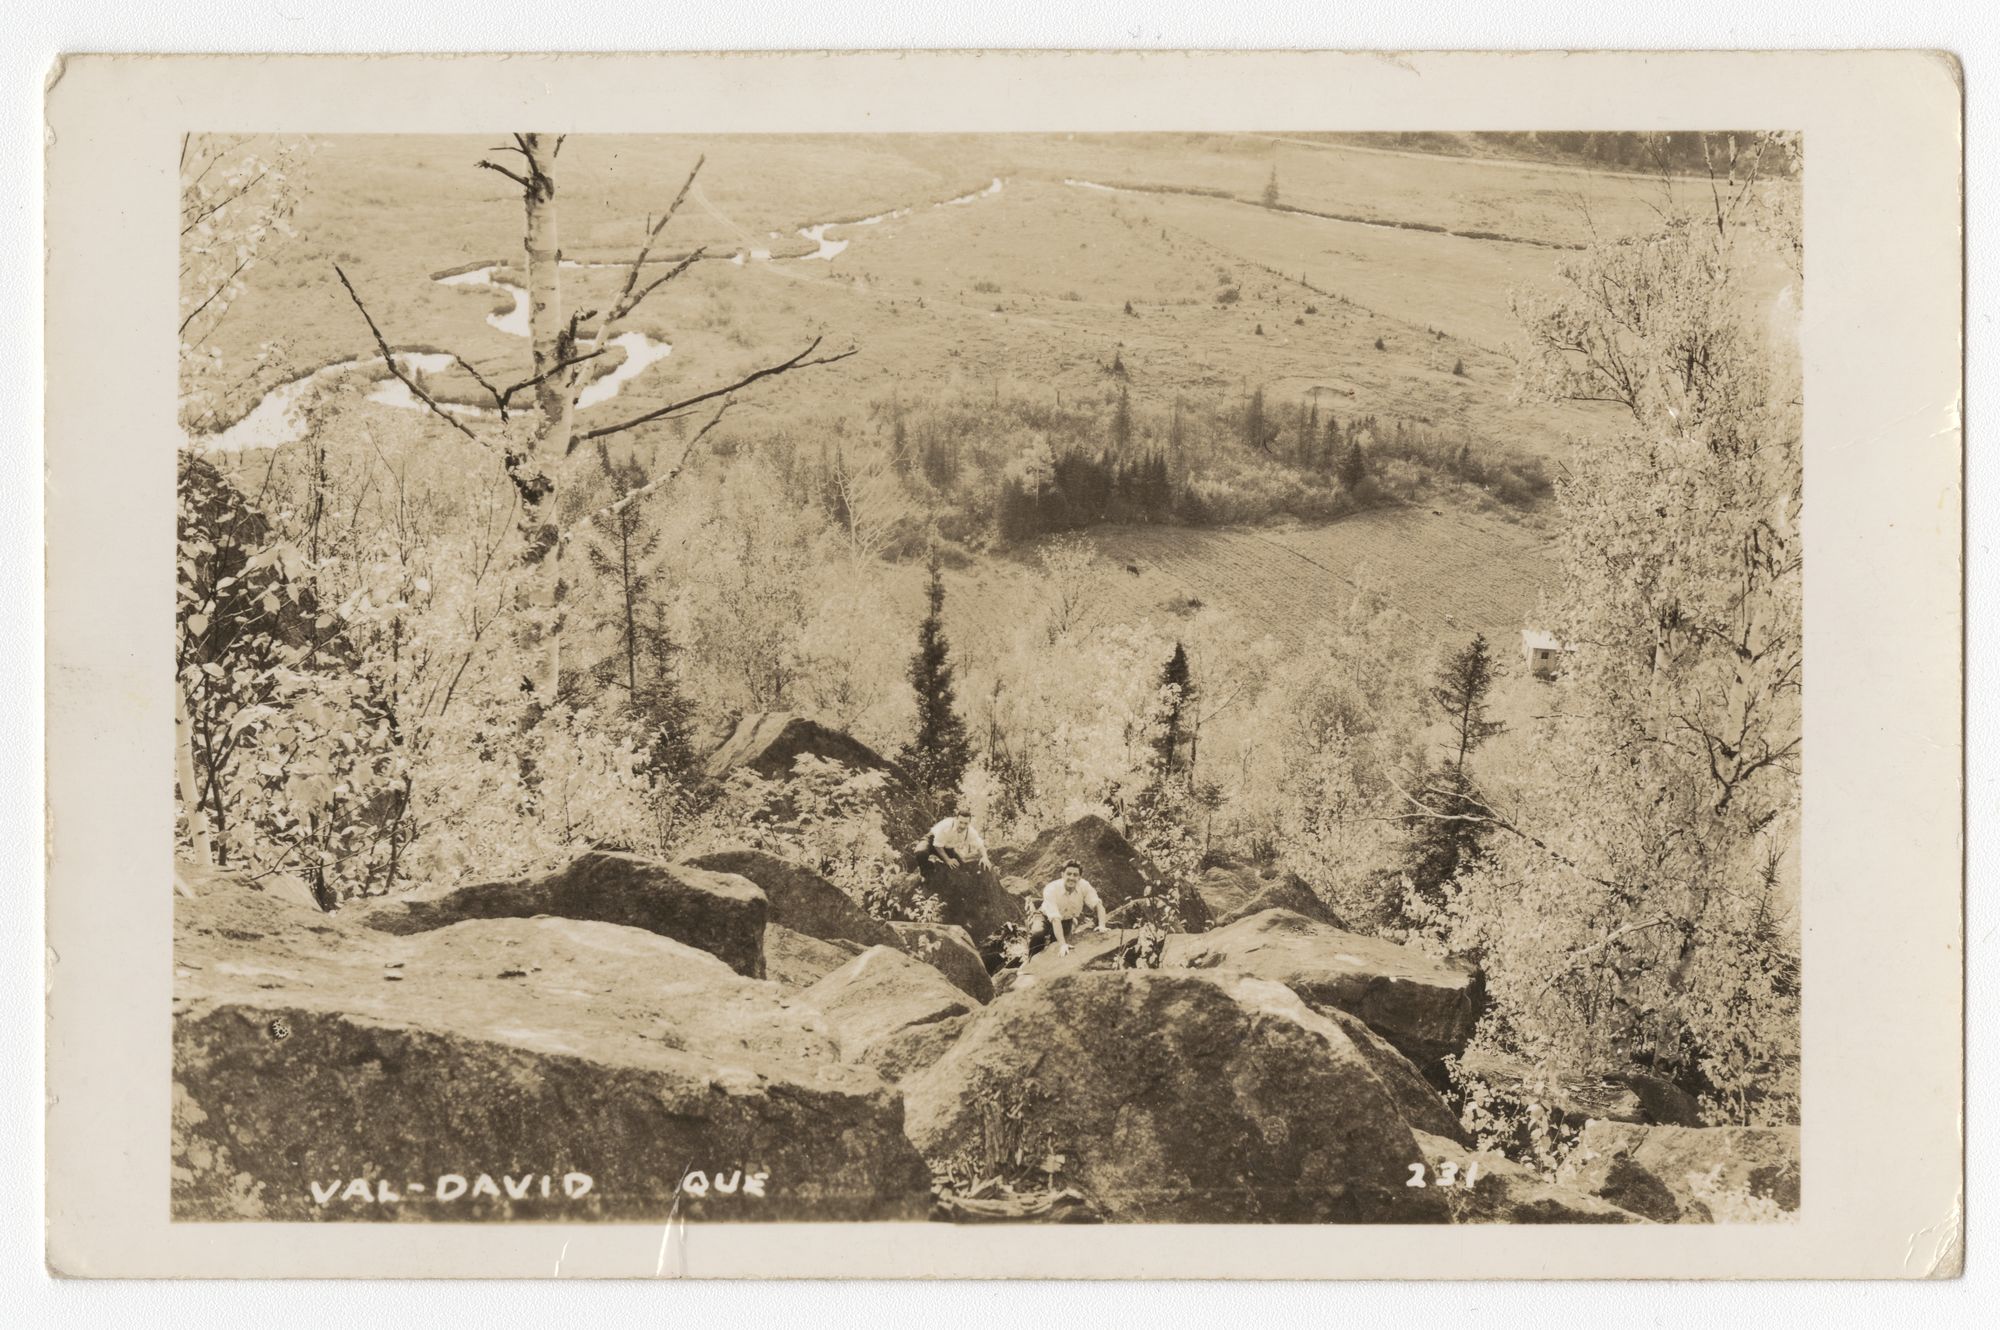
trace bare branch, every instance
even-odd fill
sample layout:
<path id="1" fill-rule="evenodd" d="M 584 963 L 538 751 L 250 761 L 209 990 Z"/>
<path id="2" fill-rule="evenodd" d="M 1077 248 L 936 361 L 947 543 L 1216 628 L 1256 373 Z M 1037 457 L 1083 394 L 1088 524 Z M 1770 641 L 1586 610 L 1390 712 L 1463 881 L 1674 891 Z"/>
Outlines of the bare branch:
<path id="1" fill-rule="evenodd" d="M 468 438 L 485 445 L 484 441 L 462 422 L 445 410 L 397 364 L 394 352 L 342 269 L 335 263 L 336 274 L 369 327 L 391 373 L 399 380 L 436 415 Z M 462 358 L 454 356 L 461 364 Z"/>
<path id="2" fill-rule="evenodd" d="M 811 357 L 823 338 L 816 338 L 804 350 L 788 360 L 753 372 L 731 384 L 699 394 L 643 414 L 623 422 L 576 434 L 572 438 L 569 451 L 573 451 L 579 443 L 621 432 L 673 415 L 689 407 L 732 394 L 758 381 L 799 369 L 835 363 L 855 355 L 855 347 L 830 356 Z"/>
<path id="3" fill-rule="evenodd" d="M 625 281 L 606 321 L 607 327 L 630 313 L 658 282 L 636 296 L 632 295 L 642 268 L 657 238 L 674 217 L 688 193 L 705 161 L 705 153 L 697 161 L 666 211 L 652 227 L 632 262 Z M 680 269 L 668 276 L 677 275 Z"/>
<path id="4" fill-rule="evenodd" d="M 733 402 L 725 399 L 705 425 L 690 439 L 680 458 L 670 470 L 627 492 L 611 503 L 589 514 L 575 523 L 562 534 L 566 540 L 573 530 L 590 522 L 613 516 L 653 492 L 676 479 L 682 472 L 705 437 L 718 425 Z"/>
<path id="5" fill-rule="evenodd" d="M 515 172 L 486 159 L 482 159 L 477 164 L 480 168 L 495 171 L 513 181 L 523 189 L 527 190 L 532 188 L 529 180 Z"/>
<path id="6" fill-rule="evenodd" d="M 256 187 L 269 173 L 270 168 L 267 167 L 233 193 L 223 198 L 195 216 L 184 225 L 180 234 L 185 236 L 203 221 L 239 199 Z"/>
<path id="7" fill-rule="evenodd" d="M 187 316 L 179 326 L 179 332 L 184 334 L 189 326 L 249 265 L 251 259 L 247 256 L 237 266 L 230 275 L 217 285 Z"/>
<path id="8" fill-rule="evenodd" d="M 498 406 L 502 420 L 506 419 L 505 399 L 500 392 L 472 363 L 454 354 L 454 361 L 494 398 Z"/>
<path id="9" fill-rule="evenodd" d="M 513 395 L 533 387 L 563 371 L 606 354 L 604 350 L 594 350 L 563 360 L 542 373 L 509 386 L 503 391 L 495 394 L 504 420 L 508 404 Z"/>
<path id="10" fill-rule="evenodd" d="M 700 246 L 690 253 L 665 274 L 650 283 L 631 297 L 629 304 L 614 312 L 614 316 L 606 321 L 606 327 L 629 314 L 648 296 L 657 288 L 675 279 L 707 254 L 707 246 Z"/>

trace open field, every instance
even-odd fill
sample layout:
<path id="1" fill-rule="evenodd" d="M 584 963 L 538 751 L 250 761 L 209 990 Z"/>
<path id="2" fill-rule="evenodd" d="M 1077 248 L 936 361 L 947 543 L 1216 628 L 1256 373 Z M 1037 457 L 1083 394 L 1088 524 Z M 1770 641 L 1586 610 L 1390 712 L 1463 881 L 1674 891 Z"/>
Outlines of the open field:
<path id="1" fill-rule="evenodd" d="M 1206 607 L 1223 612 L 1254 634 L 1269 636 L 1290 652 L 1308 650 L 1331 628 L 1360 585 L 1381 591 L 1404 617 L 1406 639 L 1419 650 L 1460 645 L 1482 631 L 1502 659 L 1518 656 L 1518 630 L 1533 617 L 1538 593 L 1556 573 L 1540 535 L 1520 524 L 1457 512 L 1397 508 L 1369 511 L 1329 524 L 1193 530 L 1158 526 L 1098 527 L 1087 533 L 1097 550 L 1099 579 L 1090 594 L 1093 622 L 1162 622 Z M 1014 574 L 1030 560 L 993 555 L 947 573 L 947 625 L 955 650 L 975 661 L 1001 650 L 1034 607 L 1021 603 L 1023 589 Z M 921 612 L 922 573 L 915 567 L 895 570 L 896 599 L 912 618 Z"/>
<path id="2" fill-rule="evenodd" d="M 1425 226 L 1492 224 L 1568 243 L 1553 220 L 1553 184 L 1468 162 L 1456 191 L 1420 163 L 1239 137 L 1218 139 L 1190 159 L 1181 138 L 891 139 L 577 139 L 565 153 L 563 252 L 579 264 L 624 257 L 702 151 L 709 163 L 666 238 L 672 254 L 709 244 L 713 254 L 638 315 L 632 327 L 675 348 L 669 360 L 639 376 L 602 415 L 646 409 L 794 350 L 816 335 L 862 352 L 842 367 L 837 407 L 808 379 L 774 385 L 758 399 L 761 424 L 841 414 L 873 399 L 936 388 L 1105 396 L 1124 385 L 1142 410 L 1190 393 L 1241 394 L 1262 385 L 1278 404 L 1315 395 L 1342 415 L 1373 414 L 1441 425 L 1551 456 L 1594 422 L 1591 410 L 1520 405 L 1511 399 L 1509 290 L 1548 279 L 1562 249 L 1346 223 L 1184 193 L 1109 194 L 1062 183 L 1081 171 L 1148 184 L 1255 192 L 1277 153 L 1288 204 L 1363 211 L 1353 190 L 1384 189 L 1373 207 Z M 456 351 L 495 378 L 525 374 L 526 344 L 486 321 L 512 301 L 492 286 L 440 285 L 438 275 L 496 262 L 505 282 L 518 249 L 519 207 L 506 180 L 479 168 L 471 139 L 330 139 L 312 159 L 296 245 L 256 270 L 216 340 L 233 357 L 271 340 L 286 348 L 272 382 L 369 351 L 367 332 L 332 274 L 340 262 L 398 345 Z M 601 306 L 622 278 L 615 267 L 575 267 L 564 274 L 569 308 Z M 821 262 L 800 227 L 865 216 L 879 222 L 832 228 L 842 251 Z M 444 396 L 478 399 L 467 377 L 447 372 L 436 385 Z M 1637 222 L 1632 181 L 1605 185 Z M 1003 189 L 947 207 L 995 179 Z M 1496 175 L 1520 196 L 1510 213 Z M 1353 181 L 1329 165 L 1354 160 Z"/>

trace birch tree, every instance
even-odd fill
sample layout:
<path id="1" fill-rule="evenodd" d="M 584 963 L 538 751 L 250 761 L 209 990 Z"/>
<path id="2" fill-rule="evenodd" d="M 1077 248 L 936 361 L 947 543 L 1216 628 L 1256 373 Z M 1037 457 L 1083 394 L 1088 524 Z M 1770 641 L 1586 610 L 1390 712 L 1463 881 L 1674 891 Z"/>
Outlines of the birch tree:
<path id="1" fill-rule="evenodd" d="M 1545 1063 L 1585 1066 L 1640 1058 L 1705 1092 L 1714 1115 L 1738 1121 L 1786 1116 L 1796 1104 L 1797 936 L 1784 880 L 1796 871 L 1802 695 L 1800 398 L 1795 363 L 1766 341 L 1742 294 L 1755 242 L 1756 172 L 1748 167 L 1642 237 L 1599 241 L 1561 268 L 1562 289 L 1520 307 L 1533 349 L 1528 384 L 1546 397 L 1616 403 L 1625 421 L 1580 443 L 1557 489 L 1560 580 L 1548 606 L 1550 628 L 1574 649 L 1526 768 L 1467 812 L 1450 813 L 1426 790 L 1412 799 L 1431 815 L 1471 817 L 1492 831 L 1489 862 L 1462 884 L 1451 908 L 1451 944 L 1484 957 L 1499 1035 Z"/>
<path id="2" fill-rule="evenodd" d="M 512 181 L 521 193 L 523 250 L 530 317 L 531 373 L 502 387 L 461 356 L 454 356 L 487 394 L 498 424 L 476 426 L 442 406 L 398 361 L 398 353 L 344 270 L 334 269 L 365 323 L 388 370 L 441 421 L 495 454 L 520 497 L 520 552 L 532 628 L 542 645 L 537 668 L 527 682 L 544 704 L 558 698 L 562 678 L 564 629 L 560 596 L 565 549 L 576 528 L 672 484 L 738 392 L 762 380 L 845 359 L 855 350 L 821 354 L 819 337 L 789 357 L 628 418 L 585 430 L 576 429 L 575 415 L 588 364 L 606 353 L 609 342 L 646 300 L 706 256 L 702 246 L 671 261 L 654 259 L 654 251 L 693 187 L 705 159 L 698 159 L 667 207 L 647 229 L 607 309 L 565 308 L 559 232 L 558 163 L 565 136 L 519 132 L 476 165 Z M 565 528 L 559 522 L 558 500 L 571 481 L 579 446 L 673 420 L 710 405 L 715 409 L 672 467 L 658 469 L 646 484 Z M 529 406 L 517 411 L 516 402 L 526 393 Z"/>

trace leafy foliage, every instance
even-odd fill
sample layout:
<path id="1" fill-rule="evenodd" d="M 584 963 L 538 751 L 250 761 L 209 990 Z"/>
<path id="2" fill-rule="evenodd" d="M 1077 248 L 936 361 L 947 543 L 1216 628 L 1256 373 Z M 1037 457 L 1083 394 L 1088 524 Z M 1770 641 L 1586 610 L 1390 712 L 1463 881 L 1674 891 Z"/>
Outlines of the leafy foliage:
<path id="1" fill-rule="evenodd" d="M 1734 1122 L 1785 1118 L 1797 1110 L 1786 1086 L 1798 1052 L 1794 905 L 1800 740 L 1800 445 L 1796 359 L 1760 343 L 1734 297 L 1739 235 L 1720 200 L 1714 220 L 1677 215 L 1645 243 L 1600 243 L 1563 269 L 1570 291 L 1549 301 L 1524 303 L 1542 392 L 1620 403 L 1629 422 L 1584 446 L 1558 492 L 1562 582 L 1550 603 L 1552 631 L 1577 649 L 1536 739 L 1536 762 L 1489 801 L 1484 815 L 1497 832 L 1487 862 L 1461 881 L 1450 911 L 1449 944 L 1483 959 L 1498 1019 L 1523 1051 L 1553 1066 L 1648 1061 L 1705 1094 L 1711 1111 Z"/>

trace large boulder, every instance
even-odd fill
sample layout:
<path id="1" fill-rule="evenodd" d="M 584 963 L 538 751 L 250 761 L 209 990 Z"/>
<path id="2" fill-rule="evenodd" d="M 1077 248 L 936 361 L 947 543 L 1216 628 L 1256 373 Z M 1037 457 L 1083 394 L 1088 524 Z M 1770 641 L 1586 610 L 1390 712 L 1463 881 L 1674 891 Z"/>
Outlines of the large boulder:
<path id="1" fill-rule="evenodd" d="M 1019 967 L 1018 984 L 1025 980 L 1040 981 L 1091 970 L 1118 969 L 1121 948 L 1133 936 L 1116 929 L 1102 930 L 1090 929 L 1075 935 L 1068 953 L 1064 955 L 1052 941 Z"/>
<path id="2" fill-rule="evenodd" d="M 1036 894 L 1051 880 L 1061 876 L 1067 861 L 1075 859 L 1109 912 L 1136 898 L 1155 894 L 1163 888 L 1157 868 L 1103 817 L 1089 815 L 1065 826 L 1047 830 L 1027 844 L 997 847 L 990 851 L 995 865 L 1004 877 L 1024 879 L 1028 890 Z"/>
<path id="3" fill-rule="evenodd" d="M 1797 1127 L 1728 1127 L 1694 1128 L 1595 1121 L 1586 1126 L 1560 1174 L 1563 1183 L 1657 1222 L 1735 1222 L 1797 1211 L 1800 1197 L 1799 1137 Z"/>
<path id="4" fill-rule="evenodd" d="M 1694 1098 L 1667 1081 L 1635 1068 L 1595 1077 L 1572 1075 L 1543 1080 L 1527 1062 L 1489 1049 L 1469 1049 L 1459 1056 L 1455 1075 L 1462 1082 L 1470 1078 L 1503 1098 L 1541 1103 L 1555 1119 L 1576 1129 L 1593 1120 L 1646 1124 L 1699 1126 L 1699 1107 Z"/>
<path id="5" fill-rule="evenodd" d="M 1242 975 L 1124 971 L 1069 974 L 1017 990 L 982 1010 L 943 1057 L 903 1082 L 908 1135 L 934 1165 L 969 1165 L 987 1175 L 1042 1172 L 1057 1186 L 1076 1187 L 1108 1221 L 1442 1222 L 1449 1216 L 1436 1192 L 1407 1187 L 1410 1166 L 1421 1161 L 1410 1129 L 1365 1059 L 1341 1030 L 1280 985 Z"/>
<path id="6" fill-rule="evenodd" d="M 748 879 L 620 852 L 596 851 L 581 856 L 561 871 L 547 876 L 423 890 L 382 900 L 352 912 L 353 921 L 367 928 L 398 935 L 424 932 L 472 919 L 526 918 L 544 915 L 636 927 L 709 952 L 743 975 L 763 977 L 762 939 L 770 907 L 766 895 Z"/>
<path id="7" fill-rule="evenodd" d="M 177 1220 L 608 1220 L 660 1223 L 671 1217 L 786 1220 L 919 1219 L 929 1210 L 929 1174 L 903 1134 L 900 1100 L 875 1074 L 844 1061 L 823 1017 L 771 984 L 746 978 L 709 953 L 642 929 L 557 917 L 472 919 L 409 936 L 370 931 L 239 889 L 176 902 L 171 1211 Z"/>
<path id="8" fill-rule="evenodd" d="M 766 781 L 781 783 L 793 777 L 798 757 L 809 756 L 836 763 L 857 773 L 880 772 L 886 778 L 877 802 L 890 843 L 899 845 L 923 834 L 934 821 L 936 809 L 903 767 L 843 732 L 793 712 L 762 712 L 745 715 L 726 739 L 706 760 L 705 771 L 710 779 L 721 781 L 738 771 L 746 771 Z"/>
<path id="9" fill-rule="evenodd" d="M 866 951 L 801 994 L 800 1000 L 823 1013 L 849 1061 L 866 1062 L 878 1045 L 905 1030 L 971 1012 L 975 1004 L 936 969 L 894 948 L 876 947 Z"/>
<path id="10" fill-rule="evenodd" d="M 894 1085 L 933 1064 L 949 1050 L 976 1016 L 973 1012 L 965 1012 L 938 1020 L 905 1027 L 870 1045 L 861 1062 Z"/>
<path id="11" fill-rule="evenodd" d="M 736 769 L 745 769 L 767 780 L 790 779 L 796 759 L 803 754 L 838 763 L 857 771 L 880 771 L 899 781 L 906 779 L 901 768 L 858 740 L 802 715 L 789 712 L 761 712 L 745 715 L 706 762 L 706 774 L 712 779 L 722 779 Z"/>
<path id="12" fill-rule="evenodd" d="M 993 997 L 992 980 L 970 935 L 963 927 L 943 923 L 897 922 L 890 925 L 905 952 L 937 969 L 958 988 L 983 1005 Z"/>
<path id="13" fill-rule="evenodd" d="M 1214 916 L 1213 927 L 1220 928 L 1269 909 L 1284 909 L 1344 931 L 1348 927 L 1321 898 L 1296 874 L 1287 872 L 1254 880 L 1258 889 L 1236 908 Z"/>
<path id="14" fill-rule="evenodd" d="M 940 901 L 939 921 L 964 928 L 973 939 L 982 941 L 997 935 L 1008 923 L 1019 923 L 1024 916 L 1023 902 L 1009 892 L 991 865 L 977 862 L 965 863 L 955 867 L 938 861 L 923 864 L 921 872 L 923 888 Z"/>
<path id="15" fill-rule="evenodd" d="M 764 939 L 766 978 L 787 988 L 803 989 L 809 987 L 850 961 L 864 949 L 855 943 L 827 941 L 774 924 L 767 927 Z"/>
<path id="16" fill-rule="evenodd" d="M 1471 1149 L 1457 1139 L 1418 1130 L 1415 1137 L 1426 1161 L 1425 1184 L 1440 1190 L 1457 1223 L 1567 1224 L 1572 1223 L 1638 1223 L 1646 1220 L 1583 1191 L 1539 1177 L 1530 1169 L 1497 1153 Z"/>
<path id="17" fill-rule="evenodd" d="M 1337 1008 L 1327 1007 L 1320 1011 L 1346 1034 L 1382 1083 L 1406 1122 L 1416 1131 L 1456 1141 L 1463 1138 L 1463 1128 L 1444 1101 L 1410 1061 L 1359 1018 Z"/>
<path id="18" fill-rule="evenodd" d="M 769 922 L 823 940 L 855 943 L 864 948 L 877 945 L 899 946 L 897 934 L 886 924 L 870 915 L 840 888 L 808 868 L 763 851 L 751 849 L 729 849 L 693 857 L 685 861 L 691 867 L 708 872 L 741 877 L 756 885 L 769 899 Z"/>
<path id="19" fill-rule="evenodd" d="M 1268 910 L 1207 934 L 1169 938 L 1164 965 L 1236 971 L 1282 982 L 1314 1006 L 1339 1008 L 1362 1019 L 1422 1069 L 1463 1049 L 1475 1023 L 1482 994 L 1479 975 L 1470 968 L 1438 961 L 1416 950 L 1381 939 L 1342 931 L 1285 910 Z"/>

